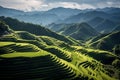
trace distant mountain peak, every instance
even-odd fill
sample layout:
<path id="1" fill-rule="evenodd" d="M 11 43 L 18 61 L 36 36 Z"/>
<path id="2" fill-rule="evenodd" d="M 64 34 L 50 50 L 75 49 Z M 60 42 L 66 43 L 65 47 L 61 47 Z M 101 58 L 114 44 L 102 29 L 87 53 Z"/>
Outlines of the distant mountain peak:
<path id="1" fill-rule="evenodd" d="M 1 5 L 0 8 L 3 8 Z"/>
<path id="2" fill-rule="evenodd" d="M 47 11 L 60 11 L 64 10 L 62 11 L 67 10 L 74 10 L 79 11 L 77 10 L 81 11 L 79 9 L 75 9 L 62 7 L 55 7 L 57 8 L 53 8 Z"/>

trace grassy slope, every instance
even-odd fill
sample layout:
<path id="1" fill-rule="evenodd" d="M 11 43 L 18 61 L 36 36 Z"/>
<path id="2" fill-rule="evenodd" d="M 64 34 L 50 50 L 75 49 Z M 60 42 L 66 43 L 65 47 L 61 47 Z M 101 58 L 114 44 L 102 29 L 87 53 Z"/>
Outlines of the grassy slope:
<path id="1" fill-rule="evenodd" d="M 46 61 L 45 59 L 46 63 L 50 63 L 49 64 L 48 66 L 46 65 L 45 67 L 45 63 L 41 63 L 41 61 L 39 64 L 44 66 L 39 66 L 38 68 L 34 68 L 34 66 L 38 66 L 36 65 L 33 66 L 34 69 L 37 69 L 40 71 L 44 71 L 46 66 L 47 67 L 48 67 L 48 72 L 51 73 L 52 73 L 52 76 L 54 75 L 54 78 L 52 77 L 48 74 L 44 72 L 43 73 L 44 75 L 40 77 L 36 75 L 39 75 L 37 74 L 41 75 L 38 73 L 37 72 L 36 70 L 32 70 L 32 66 L 31 68 L 28 68 L 29 72 L 24 72 L 29 74 L 25 76 L 23 75 L 23 77 L 23 78 L 28 79 L 30 79 L 25 77 L 28 76 L 32 74 L 34 76 L 35 74 L 36 76 L 32 79 L 37 78 L 43 78 L 41 77 L 51 79 L 53 78 L 53 79 L 59 78 L 58 75 L 56 75 L 55 76 L 52 72 L 52 71 L 57 70 L 61 70 L 61 73 L 57 72 L 59 73 L 56 72 L 56 74 L 62 75 L 61 76 L 60 80 L 61 79 L 65 79 L 69 78 L 67 79 L 77 78 L 79 74 L 79 70 L 78 72 L 77 69 L 74 67 L 75 66 L 63 60 L 61 60 L 52 54 L 37 47 L 37 46 L 29 44 L 30 43 L 14 43 L 17 46 L 18 44 L 19 46 L 19 47 L 15 49 L 15 47 L 14 48 L 9 46 L 13 46 L 15 45 L 12 45 L 13 43 L 14 42 L 5 42 L 4 43 L 3 46 L 2 44 L 0 48 L 2 47 L 6 47 L 10 48 L 14 50 L 14 52 L 10 53 L 9 52 L 4 54 L 1 54 L 0 57 L 1 58 L 0 63 L 2 63 L 2 61 L 6 61 L 7 59 L 11 60 L 12 58 L 14 61 L 11 62 L 16 63 L 14 64 L 18 65 L 16 64 L 21 65 L 23 64 L 25 65 L 22 65 L 27 68 L 28 64 L 29 65 L 35 64 L 34 63 L 34 60 L 33 61 L 33 62 L 30 63 L 26 61 L 27 58 L 29 60 L 34 59 L 35 59 L 35 61 L 38 57 L 38 60 L 45 57 L 46 60 L 47 56 L 52 56 L 47 58 L 49 59 L 50 57 L 50 60 Z M 10 79 L 16 79 L 18 76 L 18 79 L 20 75 L 21 77 L 22 75 L 16 74 L 14 72 L 14 71 L 4 71 L 4 75 L 3 73 L 4 77 L 1 76 L 0 75 L 1 80 L 3 78 L 8 79 L 12 78 Z M 10 68 L 11 70 L 13 66 L 12 66 L 9 62 L 8 67 L 3 67 L 1 65 L 0 69 L 3 72 L 4 69 Z M 32 50 L 35 52 L 28 51 L 30 50 L 26 48 L 28 47 L 24 47 L 25 45 L 29 45 L 31 47 L 32 45 Z M 19 69 L 18 73 L 22 74 L 24 74 L 24 73 L 19 71 L 21 71 L 22 71 L 23 68 L 22 67 L 20 68 L 19 66 L 14 68 L 17 68 L 15 69 L 19 68 Z M 14 73 L 14 75 L 9 76 L 10 74 L 8 75 L 8 77 L 6 77 L 5 76 L 7 76 L 8 73 L 8 72 L 11 73 Z M 39 50 L 38 52 L 37 50 L 37 52 L 33 50 L 36 48 L 40 49 Z M 21 59 L 18 61 L 13 59 L 16 59 L 16 58 Z M 27 49 L 27 51 L 25 52 L 23 52 L 25 48 L 26 49 Z M 53 66 L 57 67 L 55 69 L 51 67 Z M 16 51 L 20 49 L 23 48 L 21 51 Z M 24 64 L 24 63 L 24 61 L 28 63 L 27 64 Z M 22 64 L 18 63 L 16 62 L 22 62 Z M 42 69 L 40 70 L 39 69 L 40 67 Z M 24 58 L 22 61 L 22 57 Z M 50 72 L 49 71 L 49 69 L 51 69 Z M 7 45 L 4 45 L 5 43 Z M 35 62 L 36 64 L 38 63 L 36 62 Z M 62 71 L 63 69 L 64 73 Z M 31 79 L 33 78 L 31 77 L 30 77 Z M 3 42 L 0 42 L 1 43 L 3 43 Z M 52 58 L 53 56 L 53 60 Z M 13 77 L 15 76 L 17 77 Z M 59 68 L 60 67 L 62 68 Z M 45 75 L 47 76 L 44 76 Z M 2 69 L 3 68 L 3 70 Z"/>
<path id="2" fill-rule="evenodd" d="M 76 67 L 78 70 L 77 74 L 81 75 L 82 76 L 78 78 L 85 79 L 89 79 L 87 78 L 91 79 L 94 78 L 92 79 L 97 79 L 98 76 L 97 76 L 92 75 L 91 77 L 91 73 L 94 74 L 98 73 L 100 71 L 92 71 L 94 70 L 90 68 L 86 69 L 86 67 L 82 66 L 83 64 L 81 63 L 88 61 L 89 62 L 90 60 L 90 64 L 89 65 L 88 64 L 84 64 L 85 65 L 87 65 L 89 66 L 91 63 L 94 65 L 95 64 L 97 64 L 93 62 L 91 61 L 95 59 L 89 58 L 89 56 L 84 56 L 86 55 L 81 54 L 81 52 L 78 52 L 73 46 L 73 48 L 71 47 L 69 51 L 69 48 L 65 49 L 67 48 L 63 48 L 63 49 L 56 45 L 54 48 L 54 46 L 45 44 L 47 42 L 44 42 L 44 41 L 42 38 L 41 40 L 43 40 L 43 41 L 38 43 L 44 44 L 47 46 L 45 47 L 44 48 L 46 54 L 46 50 L 47 51 L 55 55 L 64 60 L 71 61 L 71 62 L 75 68 L 76 65 Z M 34 47 L 35 48 L 33 44 L 35 43 L 29 44 L 29 42 L 25 43 L 26 41 L 24 43 L 22 42 L 19 40 L 18 42 L 17 40 L 17 43 L 13 41 L 14 42 L 8 42 L 4 43 L 6 42 L 1 42 L 3 45 L 0 46 L 4 46 L 8 47 L 6 46 L 9 45 L 13 46 L 13 44 L 15 44 L 21 46 L 21 47 L 17 47 L 17 48 L 15 47 L 17 46 L 13 47 L 7 46 L 11 48 L 13 48 L 11 49 L 15 51 L 13 53 L 6 54 L 2 54 L 1 57 L 23 57 L 21 56 L 26 57 L 36 57 L 44 55 L 44 52 L 43 49 L 41 53 L 41 49 L 37 51 L 39 52 L 34 51 Z M 28 51 L 32 50 L 35 52 L 27 52 L 26 50 L 27 46 L 26 48 L 26 45 L 33 46 L 33 49 L 29 49 L 28 47 Z M 21 49 L 20 51 L 23 50 L 22 53 L 18 52 L 15 52 L 20 50 L 19 49 L 19 48 L 23 47 L 23 49 Z M 107 75 L 108 78 L 110 78 L 106 73 L 102 72 L 101 73 L 102 73 L 106 75 Z M 101 77 L 102 75 L 100 76 L 98 77 L 105 78 L 107 77 Z M 54 43 L 57 43 L 57 41 L 54 41 Z M 18 34 L 17 37 L 19 37 L 20 38 Z M 39 47 L 38 45 L 37 49 L 38 47 L 40 48 L 42 47 Z M 77 67 L 78 65 L 81 67 Z M 80 56 L 77 58 L 75 57 Z M 44 35 L 43 37 L 41 36 L 43 39 Z M 25 40 L 24 38 L 23 42 Z M 21 42 L 19 44 L 19 41 Z M 18 49 L 19 50 L 15 50 L 17 49 Z M 25 50 L 26 52 L 24 52 Z M 77 65 L 76 63 L 77 61 Z M 97 66 L 99 65 L 95 65 Z M 98 74 L 100 75 L 100 73 Z M 8 38 L 8 35 L 7 36 Z M 52 38 L 51 39 L 52 41 Z M 54 51 L 55 50 L 57 51 Z"/>
<path id="3" fill-rule="evenodd" d="M 2 64 L 0 67 L 1 74 L 0 77 L 2 79 L 27 79 L 43 79 L 47 80 L 52 79 L 60 79 L 68 80 L 73 79 L 80 80 L 78 79 L 86 80 L 90 79 L 99 80 L 103 79 L 104 80 L 114 80 L 114 76 L 110 77 L 110 71 L 104 68 L 104 65 L 106 65 L 105 60 L 108 60 L 109 62 L 109 57 L 111 60 L 111 55 L 113 58 L 111 62 L 111 63 L 115 60 L 117 59 L 116 56 L 108 52 L 105 53 L 100 51 L 100 52 L 93 49 L 85 49 L 87 48 L 82 49 L 80 49 L 84 47 L 74 46 L 70 45 L 64 42 L 50 37 L 44 36 L 36 36 L 30 33 L 26 32 L 22 32 L 18 31 L 20 32 L 15 32 L 8 35 L 6 35 L 0 39 L 1 46 L 0 47 L 0 64 Z M 101 56 L 102 53 L 104 57 L 104 59 L 100 58 L 99 60 L 96 56 L 93 55 L 97 55 Z M 86 53 L 85 51 L 87 51 L 87 55 Z M 101 61 L 102 59 L 103 61 L 103 62 Z M 49 43 L 48 41 L 49 39 Z"/>
<path id="4" fill-rule="evenodd" d="M 9 53 L 9 52 L 6 54 L 1 54 L 0 57 L 2 60 L 6 60 L 10 58 L 10 59 L 14 59 L 22 57 L 26 59 L 26 58 L 30 58 L 32 59 L 36 57 L 36 58 L 40 58 L 38 57 L 42 58 L 42 56 L 44 57 L 50 55 L 52 56 L 53 54 L 59 57 L 60 58 L 62 59 L 59 61 L 63 62 L 60 64 L 63 64 L 68 65 L 68 66 L 73 68 L 73 72 L 75 69 L 75 72 L 76 76 L 70 78 L 70 79 L 74 78 L 78 78 L 79 76 L 79 79 L 97 79 L 99 77 L 100 80 L 103 78 L 103 79 L 107 78 L 108 79 L 113 79 L 111 78 L 107 75 L 107 72 L 104 72 L 105 71 L 101 63 L 92 58 L 90 58 L 90 57 L 80 53 L 77 51 L 75 51 L 71 52 L 60 49 L 55 47 L 55 48 L 53 47 L 47 47 L 46 50 L 46 51 L 45 51 L 41 49 L 38 50 L 40 51 L 35 52 L 37 51 L 34 51 L 34 48 L 38 48 L 37 46 L 27 43 L 20 43 L 6 42 L 6 45 L 2 44 L 4 45 L 0 45 L 3 47 L 7 47 L 11 48 L 10 45 L 14 45 L 13 44 L 21 46 L 21 47 L 17 48 L 18 50 L 22 47 L 24 48 L 20 51 L 20 52 L 16 50 L 16 49 L 12 47 L 12 48 L 14 51 L 13 53 Z M 32 49 L 34 52 L 29 52 L 29 50 L 28 48 L 26 52 L 22 52 L 28 47 L 23 47 L 27 45 L 32 46 L 33 49 Z M 72 58 L 72 60 L 70 62 L 69 64 L 66 60 L 65 62 L 66 59 L 64 59 L 64 56 L 68 56 Z M 58 52 L 57 52 L 53 50 L 51 51 L 53 52 L 49 51 L 51 49 L 55 49 L 55 50 L 57 49 Z M 37 73 L 38 72 L 34 72 L 36 73 L 35 75 L 33 70 L 32 72 L 35 76 Z M 52 78 L 48 76 L 50 75 L 46 75 L 49 77 L 50 80 Z M 34 78 L 38 78 L 40 77 L 36 77 Z M 49 52 L 46 52 L 47 50 Z M 43 76 L 42 76 L 42 77 L 46 78 Z M 56 78 L 58 78 L 57 75 Z M 44 69 L 43 66 L 42 68 Z M 103 69 L 103 71 L 102 70 L 100 69 Z M 14 77 L 9 77 L 12 78 Z M 1 43 L 3 43 L 2 41 Z M 70 59 L 69 57 L 68 59 Z M 61 75 L 60 73 L 59 75 Z M 18 76 L 17 74 L 16 76 Z M 62 52 L 59 52 L 60 51 Z M 52 53 L 49 53 L 50 52 Z M 16 60 L 15 61 L 16 63 Z M 29 73 L 28 74 L 29 76 Z"/>
<path id="5" fill-rule="evenodd" d="M 100 38 L 96 41 L 89 44 L 89 46 L 91 46 L 95 47 L 99 49 L 107 50 L 111 51 L 114 47 L 116 45 L 120 44 L 119 38 L 120 36 L 120 31 L 116 31 L 118 32 L 114 32 Z"/>

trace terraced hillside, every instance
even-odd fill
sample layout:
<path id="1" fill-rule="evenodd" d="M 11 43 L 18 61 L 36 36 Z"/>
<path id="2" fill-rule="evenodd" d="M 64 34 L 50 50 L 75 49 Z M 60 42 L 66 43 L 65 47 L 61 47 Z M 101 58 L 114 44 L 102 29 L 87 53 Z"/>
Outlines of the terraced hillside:
<path id="1" fill-rule="evenodd" d="M 76 74 L 78 73 L 77 69 L 69 65 L 69 63 L 58 58 L 56 56 L 49 53 L 45 51 L 38 48 L 37 46 L 26 43 L 27 44 L 23 43 L 6 42 L 0 42 L 2 45 L 0 48 L 1 50 L 1 47 L 8 48 L 11 50 L 9 51 L 6 48 L 6 53 L 0 55 L 0 64 L 3 64 L 0 67 L 0 79 L 41 79 L 39 80 L 44 79 L 74 79 L 78 77 L 80 75 Z M 12 53 L 11 51 L 12 49 L 13 51 Z M 5 43 L 7 45 L 4 45 Z M 31 47 L 31 49 L 28 48 Z M 18 47 L 15 47 L 16 46 Z M 29 51 L 30 50 L 32 51 Z"/>
<path id="2" fill-rule="evenodd" d="M 78 52 L 71 52 L 63 50 L 58 48 L 50 47 L 46 48 L 46 51 L 41 49 L 36 46 L 32 44 L 27 43 L 11 42 L 0 42 L 1 46 L 0 47 L 0 53 L 1 51 L 0 58 L 0 64 L 2 64 L 0 67 L 0 78 L 3 79 L 32 79 L 45 80 L 49 79 L 53 80 L 60 79 L 58 80 L 64 79 L 62 80 L 71 79 L 75 80 L 78 79 L 97 79 L 98 75 L 101 79 L 99 80 L 107 78 L 108 79 L 112 79 L 112 78 L 108 76 L 106 71 L 103 67 L 103 64 L 93 59 Z M 96 72 L 94 71 L 96 68 Z M 66 62 L 69 61 L 70 63 Z M 58 51 L 62 50 L 61 51 L 61 52 Z M 99 72 L 100 70 L 101 70 L 101 72 Z M 98 68 L 99 70 L 97 70 Z M 100 69 L 104 69 L 102 70 Z M 62 52 L 63 51 L 65 52 Z M 50 52 L 52 53 L 49 53 Z M 76 58 L 77 57 L 79 58 Z M 104 75 L 106 76 L 103 76 Z"/>
<path id="3" fill-rule="evenodd" d="M 12 32 L 8 34 L 2 35 L 2 37 L 0 37 L 0 79 L 2 80 L 7 79 L 19 80 L 17 79 L 28 80 L 115 80 L 120 78 L 119 75 L 120 71 L 118 65 L 119 67 L 120 58 L 111 52 L 98 50 L 87 48 L 82 47 L 84 46 L 78 46 L 81 45 L 78 41 L 71 38 L 68 38 L 72 40 L 74 44 L 66 43 L 65 41 L 59 40 L 56 38 L 48 36 L 41 36 L 30 33 L 26 31 L 13 31 L 12 29 Z"/>
<path id="4" fill-rule="evenodd" d="M 96 37 L 97 40 L 96 41 L 89 44 L 89 46 L 95 47 L 99 49 L 105 50 L 112 51 L 112 49 L 113 49 L 115 45 L 119 45 L 120 43 L 119 36 L 120 38 L 120 31 L 115 31 L 117 32 L 113 32 L 106 35 L 100 36 L 102 37 L 97 39 Z M 94 39 L 93 38 L 93 40 L 94 40 Z"/>

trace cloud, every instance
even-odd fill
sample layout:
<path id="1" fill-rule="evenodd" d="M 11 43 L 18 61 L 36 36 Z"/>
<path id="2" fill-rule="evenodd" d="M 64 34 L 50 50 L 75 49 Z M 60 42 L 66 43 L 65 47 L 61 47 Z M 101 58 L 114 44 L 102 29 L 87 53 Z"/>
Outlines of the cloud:
<path id="1" fill-rule="evenodd" d="M 30 11 L 34 9 L 34 10 L 38 10 L 40 8 L 43 3 L 43 1 L 41 0 L 0 0 L 0 5 L 5 7 L 17 9 L 26 11 Z"/>
<path id="2" fill-rule="evenodd" d="M 82 9 L 91 8 L 97 8 L 112 7 L 120 7 L 120 0 L 0 0 L 0 6 L 11 8 L 22 10 L 27 11 L 42 10 L 47 10 L 53 8 L 59 7 L 72 8 Z"/>
<path id="3" fill-rule="evenodd" d="M 43 0 L 47 3 L 51 3 L 60 2 L 74 2 L 79 4 L 80 5 L 89 5 L 87 8 L 95 7 L 96 8 L 111 7 L 120 7 L 120 0 Z M 85 6 L 81 7 L 84 9 Z M 112 5 L 110 4 L 108 3 L 112 3 Z"/>
<path id="4" fill-rule="evenodd" d="M 80 9 L 92 8 L 96 8 L 91 5 L 87 4 L 79 4 L 75 2 L 55 2 L 53 3 L 49 3 L 45 5 L 46 4 L 42 5 L 43 6 L 39 9 L 43 10 L 47 10 L 52 8 L 61 7 L 67 8 Z"/>

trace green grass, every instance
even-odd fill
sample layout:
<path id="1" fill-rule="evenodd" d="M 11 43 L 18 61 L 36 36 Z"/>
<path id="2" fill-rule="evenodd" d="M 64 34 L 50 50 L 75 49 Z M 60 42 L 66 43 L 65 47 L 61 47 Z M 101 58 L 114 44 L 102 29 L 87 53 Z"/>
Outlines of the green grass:
<path id="1" fill-rule="evenodd" d="M 83 54 L 90 56 L 99 61 L 105 64 L 112 64 L 112 62 L 118 57 L 116 55 L 112 53 L 107 51 L 101 50 L 95 49 L 97 50 L 94 49 L 86 48 L 79 46 L 73 46 L 76 50 L 77 51 L 82 53 Z"/>
<path id="2" fill-rule="evenodd" d="M 75 79 L 80 78 L 79 76 L 80 74 L 76 67 L 72 64 L 68 63 L 68 62 L 58 58 L 57 56 L 53 55 L 53 54 L 43 50 L 32 44 L 26 43 L 16 42 L 15 41 L 13 45 L 12 43 L 14 42 L 4 42 L 2 46 L 1 47 L 11 48 L 11 49 L 15 50 L 14 52 L 5 54 L 1 54 L 0 57 L 0 64 L 5 63 L 1 66 L 0 67 L 0 74 L 3 73 L 0 76 L 0 79 L 17 79 L 17 78 L 21 79 L 23 76 L 23 79 L 54 79 Z M 25 51 L 28 47 L 27 46 L 40 49 L 36 52 L 31 52 L 29 48 L 26 53 L 26 51 Z M 19 52 L 18 53 L 19 47 L 21 52 Z M 3 62 L 5 61 L 6 63 Z"/>
<path id="3" fill-rule="evenodd" d="M 119 38 L 120 32 L 120 31 L 115 31 L 117 32 L 113 32 L 101 37 L 100 39 L 98 36 L 98 39 L 92 42 L 92 40 L 90 44 L 88 40 L 87 46 L 88 44 L 88 47 L 92 47 L 98 49 L 109 51 L 113 52 L 112 51 L 112 50 L 116 44 L 117 45 L 120 44 Z"/>
<path id="4" fill-rule="evenodd" d="M 8 45 L 15 44 L 15 42 L 0 42 L 0 47 Z"/>
<path id="5" fill-rule="evenodd" d="M 1 43 L 3 43 L 0 48 L 1 54 L 2 52 L 5 53 L 9 53 L 9 50 L 11 50 L 15 52 L 37 52 L 41 50 L 41 49 L 34 45 L 29 43 L 22 43 L 8 42 L 0 42 Z"/>
<path id="6" fill-rule="evenodd" d="M 66 37 L 61 35 L 59 35 L 46 29 L 41 27 L 41 26 L 29 24 L 21 23 L 15 27 L 11 26 L 17 29 L 18 28 L 22 29 L 21 26 L 24 27 L 24 31 L 12 31 L 10 34 L 2 36 L 0 39 L 0 80 L 10 79 L 15 80 L 19 79 L 24 80 L 74 80 L 114 80 L 114 78 L 119 79 L 119 72 L 120 74 L 119 67 L 120 62 L 119 57 L 118 57 L 114 54 L 110 52 L 96 49 L 97 50 L 94 49 L 83 47 L 84 43 L 82 44 L 78 41 L 70 37 Z M 33 28 L 36 30 L 32 30 L 31 28 L 25 28 L 25 25 Z M 34 34 L 30 33 L 28 32 L 34 32 Z M 90 41 L 87 43 L 85 44 L 90 44 Z M 39 30 L 35 28 L 39 28 L 41 30 Z M 40 35 L 35 35 L 35 34 L 39 34 Z M 104 38 L 105 39 L 109 37 Z M 77 46 L 80 45 L 82 46 Z"/>
<path id="7" fill-rule="evenodd" d="M 45 50 L 55 55 L 60 58 L 70 62 L 72 60 L 71 53 L 58 47 L 54 46 L 49 46 L 45 48 Z"/>
<path id="8" fill-rule="evenodd" d="M 9 58 L 22 57 L 36 57 L 50 55 L 45 51 L 41 51 L 37 52 L 17 52 L 6 54 L 4 54 L 0 55 L 0 57 L 5 58 Z"/>
<path id="9" fill-rule="evenodd" d="M 21 31 L 14 34 L 11 34 L 4 37 L 3 40 L 0 41 L 1 45 L 0 46 L 0 64 L 3 64 L 0 68 L 1 73 L 3 73 L 3 76 L 1 75 L 0 74 L 0 79 L 4 78 L 10 79 L 10 78 L 14 79 L 19 78 L 20 80 L 23 76 L 24 79 L 39 79 L 37 80 L 45 79 L 49 80 L 53 79 L 55 80 L 57 79 L 70 80 L 74 79 L 79 80 L 102 80 L 100 79 L 107 80 L 114 80 L 113 78 L 109 76 L 110 72 L 106 69 L 105 70 L 104 66 L 106 63 L 117 63 L 113 60 L 116 59 L 116 55 L 115 55 L 110 52 L 101 50 L 97 50 L 88 48 L 85 48 L 81 46 L 76 46 L 70 45 L 62 41 L 58 40 L 57 39 L 45 36 L 38 36 L 32 35 L 28 33 L 27 35 L 30 35 L 29 38 L 25 37 L 26 33 L 26 32 Z M 9 77 L 3 77 L 4 76 L 8 76 Z"/>
<path id="10" fill-rule="evenodd" d="M 0 72 L 1 70 L 0 75 L 1 73 L 0 78 L 1 79 L 18 79 L 16 78 L 23 79 L 41 79 L 39 80 L 43 79 L 47 80 L 48 79 L 60 79 L 67 80 L 76 79 L 80 79 L 79 75 L 80 75 L 79 71 L 75 66 L 71 64 L 66 61 L 62 60 L 58 58 L 52 54 L 49 53 L 45 51 L 41 51 L 37 52 L 27 52 L 19 53 L 19 52 L 4 54 L 0 55 L 0 58 L 3 60 L 0 60 L 0 64 L 4 63 L 2 62 L 7 62 L 5 63 L 1 66 L 0 67 Z M 6 76 L 8 77 L 5 77 Z"/>
<path id="11" fill-rule="evenodd" d="M 75 65 L 79 70 L 81 72 L 81 76 L 84 77 L 88 76 L 87 77 L 87 80 L 90 79 L 99 80 L 103 80 L 101 79 L 106 80 L 114 80 L 116 79 L 112 78 L 108 75 L 106 70 L 104 69 L 103 64 L 96 60 L 91 57 L 90 57 L 87 55 L 83 54 L 79 52 L 77 52 L 73 51 L 75 52 L 71 55 L 73 59 L 71 63 Z"/>

